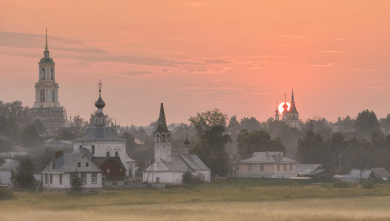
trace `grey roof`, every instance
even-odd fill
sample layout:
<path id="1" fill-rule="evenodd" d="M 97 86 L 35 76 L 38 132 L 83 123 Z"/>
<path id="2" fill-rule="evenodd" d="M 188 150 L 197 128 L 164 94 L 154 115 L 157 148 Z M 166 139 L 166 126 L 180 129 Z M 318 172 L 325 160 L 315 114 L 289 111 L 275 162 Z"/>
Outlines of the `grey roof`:
<path id="1" fill-rule="evenodd" d="M 97 126 L 99 127 L 93 126 L 95 127 L 89 127 L 87 130 L 87 131 L 83 137 L 74 139 L 75 142 L 80 142 L 105 141 L 109 141 L 126 142 L 126 139 L 117 137 L 115 132 L 111 127 L 101 126 Z"/>
<path id="2" fill-rule="evenodd" d="M 303 175 L 314 175 L 322 172 L 326 170 L 322 169 L 322 165 L 320 164 L 298 164 L 297 167 L 297 173 Z"/>
<path id="3" fill-rule="evenodd" d="M 386 180 L 390 178 L 390 173 L 384 168 L 371 168 L 372 172 L 381 178 L 381 179 Z"/>
<path id="4" fill-rule="evenodd" d="M 363 178 L 364 179 L 368 179 L 372 171 L 370 170 L 365 170 L 361 175 L 361 171 L 356 169 L 352 169 L 350 173 L 350 174 L 345 175 L 344 178 L 347 179 L 359 179 Z"/>
<path id="5" fill-rule="evenodd" d="M 196 171 L 210 171 L 210 169 L 200 160 L 198 156 L 194 155 L 184 154 L 183 155 L 179 155 L 185 162 L 188 165 L 193 169 Z"/>
<path id="6" fill-rule="evenodd" d="M 178 156 L 171 156 L 171 162 L 162 161 L 168 168 L 170 171 L 179 172 L 184 172 L 189 170 L 192 172 L 194 172 L 194 170 L 188 165 L 186 163 L 181 157 L 177 155 Z"/>
<path id="7" fill-rule="evenodd" d="M 256 152 L 252 154 L 252 157 L 244 160 L 240 161 L 240 163 L 297 163 L 294 160 L 284 157 L 282 152 Z"/>
<path id="8" fill-rule="evenodd" d="M 74 151 L 76 152 L 68 153 L 64 153 L 62 156 L 55 159 L 45 168 L 44 172 L 56 172 L 61 173 L 74 172 L 68 170 L 79 161 L 79 159 L 83 157 L 84 156 L 90 159 L 87 154 L 81 153 L 85 151 Z M 80 149 L 84 149 L 86 148 L 82 148 Z M 54 162 L 54 166 L 53 168 L 53 164 Z"/>
<path id="9" fill-rule="evenodd" d="M 6 162 L 0 166 L 0 171 L 10 171 L 14 169 L 17 169 L 15 168 L 19 166 L 14 164 L 18 164 L 19 162 L 15 160 L 11 160 L 7 162 Z"/>

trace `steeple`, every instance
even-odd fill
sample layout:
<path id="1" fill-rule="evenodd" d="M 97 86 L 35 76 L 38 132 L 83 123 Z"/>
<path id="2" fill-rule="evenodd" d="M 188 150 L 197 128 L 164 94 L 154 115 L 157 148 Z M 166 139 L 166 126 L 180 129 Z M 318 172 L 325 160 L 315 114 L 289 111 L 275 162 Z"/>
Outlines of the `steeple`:
<path id="1" fill-rule="evenodd" d="M 298 114 L 295 104 L 293 89 L 292 89 L 291 104 L 290 110 L 289 113 Z"/>
<path id="2" fill-rule="evenodd" d="M 170 132 L 169 131 L 167 127 L 165 115 L 164 110 L 163 103 L 161 103 L 160 112 L 158 122 L 158 126 L 156 132 L 161 133 L 165 132 L 166 133 Z"/>
<path id="3" fill-rule="evenodd" d="M 46 30 L 46 42 L 44 54 L 44 60 L 47 61 L 51 61 L 53 60 L 49 59 L 49 53 L 50 53 L 48 49 L 47 36 L 47 27 Z"/>
<path id="4" fill-rule="evenodd" d="M 278 102 L 276 102 L 276 106 L 275 115 L 275 120 L 278 121 L 279 121 L 279 113 L 278 106 Z"/>
<path id="5" fill-rule="evenodd" d="M 47 27 L 46 29 L 46 43 L 45 50 L 48 50 L 47 35 Z"/>

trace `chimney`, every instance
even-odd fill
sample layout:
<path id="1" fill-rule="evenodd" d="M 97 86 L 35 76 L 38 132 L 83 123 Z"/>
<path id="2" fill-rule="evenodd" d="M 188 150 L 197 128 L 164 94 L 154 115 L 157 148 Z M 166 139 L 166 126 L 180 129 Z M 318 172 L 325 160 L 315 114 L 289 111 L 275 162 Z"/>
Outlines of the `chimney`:
<path id="1" fill-rule="evenodd" d="M 54 159 L 56 159 L 60 157 L 64 154 L 64 151 L 57 151 L 56 150 Z"/>

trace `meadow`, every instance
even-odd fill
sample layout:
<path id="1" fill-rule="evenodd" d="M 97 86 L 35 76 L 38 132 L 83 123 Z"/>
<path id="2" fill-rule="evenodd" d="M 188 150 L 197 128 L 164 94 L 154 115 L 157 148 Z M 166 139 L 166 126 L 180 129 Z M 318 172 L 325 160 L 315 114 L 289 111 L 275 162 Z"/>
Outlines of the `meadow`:
<path id="1" fill-rule="evenodd" d="M 233 221 L 242 220 L 327 220 L 390 220 L 390 187 L 386 185 L 379 185 L 374 189 L 348 188 L 333 188 L 327 185 L 242 186 L 231 188 L 224 186 L 204 186 L 200 185 L 192 188 L 177 188 L 161 190 L 147 189 L 112 190 L 78 195 L 70 195 L 46 192 L 35 194 L 31 192 L 16 192 L 13 199 L 0 201 L 0 221 L 20 220 L 38 221 L 55 220 L 61 221 L 70 220 L 110 220 L 114 221 L 121 220 L 215 220 Z"/>

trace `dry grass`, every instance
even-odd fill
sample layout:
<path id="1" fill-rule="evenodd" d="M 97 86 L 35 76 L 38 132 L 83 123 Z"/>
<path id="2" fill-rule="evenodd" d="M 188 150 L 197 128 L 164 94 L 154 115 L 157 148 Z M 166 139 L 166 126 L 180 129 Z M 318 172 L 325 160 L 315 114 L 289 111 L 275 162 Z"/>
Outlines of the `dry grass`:
<path id="1" fill-rule="evenodd" d="M 62 194 L 48 193 L 36 195 L 29 193 L 17 193 L 15 199 L 0 201 L 0 220 L 5 221 L 18 220 L 41 221 L 90 220 L 138 220 L 222 220 L 226 221 L 251 220 L 305 220 L 390 220 L 390 188 L 382 187 L 372 190 L 364 190 L 358 188 L 346 189 L 323 188 L 311 186 L 305 187 L 278 187 L 224 188 L 205 188 L 189 190 L 183 189 L 159 190 L 144 190 L 106 191 L 85 196 L 71 196 Z"/>

